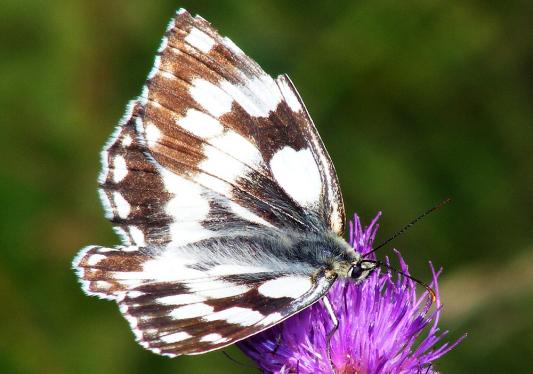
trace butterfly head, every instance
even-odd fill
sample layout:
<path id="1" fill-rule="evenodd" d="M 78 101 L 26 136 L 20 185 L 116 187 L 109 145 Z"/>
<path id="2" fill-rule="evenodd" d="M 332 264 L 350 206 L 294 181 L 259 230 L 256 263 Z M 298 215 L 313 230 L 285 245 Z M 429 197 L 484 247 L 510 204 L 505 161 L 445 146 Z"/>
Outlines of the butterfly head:
<path id="1" fill-rule="evenodd" d="M 347 277 L 353 280 L 357 283 L 361 282 L 368 277 L 371 273 L 378 265 L 375 261 L 369 261 L 362 258 L 352 263 L 347 272 Z"/>
<path id="2" fill-rule="evenodd" d="M 376 268 L 380 265 L 380 262 L 373 259 L 368 259 L 365 255 L 361 254 L 360 250 L 363 249 L 365 253 L 368 252 L 370 247 L 366 248 L 356 248 L 339 238 L 337 238 L 331 242 L 330 251 L 337 254 L 337 256 L 330 256 L 337 259 L 330 264 L 330 268 L 333 274 L 334 274 L 338 277 L 353 281 L 357 283 L 364 281 L 372 272 Z"/>

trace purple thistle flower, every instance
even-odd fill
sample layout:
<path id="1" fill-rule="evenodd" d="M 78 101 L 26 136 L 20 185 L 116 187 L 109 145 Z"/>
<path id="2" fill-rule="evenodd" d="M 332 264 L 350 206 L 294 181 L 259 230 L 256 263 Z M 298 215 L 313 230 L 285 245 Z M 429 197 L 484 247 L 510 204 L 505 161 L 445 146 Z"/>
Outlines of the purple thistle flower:
<path id="1" fill-rule="evenodd" d="M 388 272 L 375 271 L 361 283 L 339 280 L 330 289 L 328 295 L 339 321 L 339 327 L 331 341 L 331 356 L 338 373 L 354 374 L 373 373 L 436 373 L 431 363 L 450 351 L 462 341 L 464 336 L 452 344 L 445 343 L 436 348 L 437 344 L 448 332 L 439 333 L 438 323 L 441 310 L 437 279 L 439 274 L 430 263 L 433 279 L 431 284 L 436 294 L 436 305 L 432 313 L 427 293 L 417 297 L 415 282 L 401 275 L 393 276 Z M 283 322 L 238 344 L 241 350 L 250 357 L 267 373 L 331 373 L 331 368 L 326 352 L 327 334 L 332 328 L 331 320 L 322 302 L 318 302 Z M 360 254 L 371 251 L 377 228 L 378 214 L 367 228 L 363 229 L 357 214 L 350 224 L 350 243 Z M 408 268 L 400 253 L 396 252 L 400 262 L 400 270 L 408 275 Z M 427 327 L 426 335 L 422 336 Z"/>

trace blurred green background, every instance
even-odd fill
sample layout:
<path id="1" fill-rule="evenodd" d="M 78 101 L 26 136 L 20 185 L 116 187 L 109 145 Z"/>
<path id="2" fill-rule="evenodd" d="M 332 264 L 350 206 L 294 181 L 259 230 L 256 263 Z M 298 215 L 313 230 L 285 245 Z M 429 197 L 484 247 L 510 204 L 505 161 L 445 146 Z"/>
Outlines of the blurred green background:
<path id="1" fill-rule="evenodd" d="M 451 330 L 450 340 L 469 332 L 467 340 L 436 364 L 445 373 L 530 373 L 533 369 L 533 37 L 533 2 L 528 0 L 496 1 L 437 1 L 433 0 L 304 2 L 270 1 L 143 1 L 139 0 L 45 1 L 3 0 L 0 6 L 0 160 L 0 296 L 0 373 L 178 373 L 201 372 L 226 373 L 254 372 L 235 365 L 218 352 L 173 360 L 158 357 L 138 347 L 114 304 L 83 296 L 69 265 L 78 249 L 88 244 L 112 245 L 118 241 L 104 217 L 95 191 L 100 149 L 124 110 L 127 101 L 139 94 L 167 22 L 179 6 L 204 16 L 273 75 L 288 73 L 299 89 L 335 163 L 343 189 L 348 213 L 356 211 L 367 221 L 378 211 L 383 210 L 379 242 L 420 212 L 449 195 L 455 202 L 428 218 L 394 242 L 419 278 L 429 280 L 428 259 L 445 269 L 440 281 L 444 306 L 442 328 Z"/>

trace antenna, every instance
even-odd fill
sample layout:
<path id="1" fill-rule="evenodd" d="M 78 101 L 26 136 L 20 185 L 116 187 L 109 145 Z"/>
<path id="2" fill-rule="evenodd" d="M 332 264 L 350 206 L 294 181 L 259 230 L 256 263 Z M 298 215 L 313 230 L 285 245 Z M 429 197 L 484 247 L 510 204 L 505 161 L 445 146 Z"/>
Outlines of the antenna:
<path id="1" fill-rule="evenodd" d="M 413 277 L 381 261 L 368 260 L 364 260 L 361 262 L 368 262 L 376 264 L 378 266 L 382 266 L 394 272 L 412 280 L 413 281 L 422 286 L 426 289 L 428 293 L 431 298 L 431 302 L 432 304 L 436 302 L 437 298 L 436 297 L 436 293 L 428 284 L 421 281 L 416 278 Z"/>
<path id="2" fill-rule="evenodd" d="M 451 201 L 451 198 L 446 198 L 446 199 L 437 204 L 414 219 L 402 228 L 389 238 L 369 252 L 365 253 L 362 257 L 366 257 L 372 253 L 376 252 L 376 251 L 395 239 L 406 231 L 420 220 L 431 213 L 441 208 L 445 205 Z"/>

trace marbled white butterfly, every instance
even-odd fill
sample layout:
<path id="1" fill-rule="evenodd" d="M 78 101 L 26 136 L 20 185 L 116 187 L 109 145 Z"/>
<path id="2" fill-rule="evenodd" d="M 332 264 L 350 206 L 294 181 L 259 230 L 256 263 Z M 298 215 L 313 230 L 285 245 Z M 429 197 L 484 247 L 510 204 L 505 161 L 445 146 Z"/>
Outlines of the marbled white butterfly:
<path id="1" fill-rule="evenodd" d="M 314 125 L 297 91 L 286 74 L 273 79 L 227 37 L 223 37 L 204 19 L 180 9 L 169 24 L 140 97 L 129 103 L 126 113 L 102 152 L 102 170 L 98 180 L 100 197 L 108 218 L 121 238 L 122 245 L 111 248 L 92 246 L 84 248 L 74 260 L 73 265 L 87 294 L 116 301 L 141 345 L 158 354 L 172 356 L 201 353 L 221 348 L 271 327 L 321 299 L 329 306 L 325 294 L 337 278 L 364 279 L 377 264 L 365 260 L 342 239 L 345 217 L 342 197 L 334 168 Z"/>

